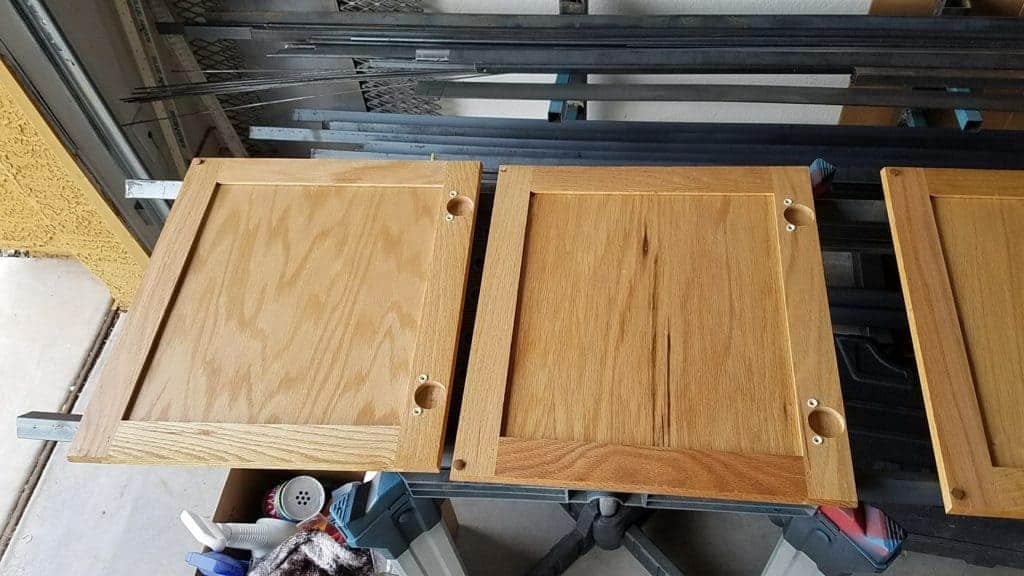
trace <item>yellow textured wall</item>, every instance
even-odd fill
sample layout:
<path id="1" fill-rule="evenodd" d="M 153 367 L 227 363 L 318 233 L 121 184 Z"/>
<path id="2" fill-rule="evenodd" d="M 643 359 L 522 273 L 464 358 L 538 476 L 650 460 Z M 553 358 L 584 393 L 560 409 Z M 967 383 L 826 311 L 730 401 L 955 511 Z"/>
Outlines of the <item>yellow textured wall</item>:
<path id="1" fill-rule="evenodd" d="M 0 62 L 0 248 L 26 250 L 36 254 L 72 256 L 81 262 L 105 283 L 118 306 L 127 307 L 131 302 L 148 257 L 61 143 L 45 120 L 38 112 L 6 66 Z"/>

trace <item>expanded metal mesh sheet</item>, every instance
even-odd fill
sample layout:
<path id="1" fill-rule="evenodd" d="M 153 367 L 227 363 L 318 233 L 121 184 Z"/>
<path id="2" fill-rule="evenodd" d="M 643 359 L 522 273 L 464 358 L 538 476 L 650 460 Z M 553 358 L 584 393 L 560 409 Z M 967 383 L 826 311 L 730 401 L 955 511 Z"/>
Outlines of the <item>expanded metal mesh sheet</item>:
<path id="1" fill-rule="evenodd" d="M 258 95 L 251 93 L 238 93 L 238 94 L 216 95 L 217 99 L 250 155 L 258 155 L 265 144 L 250 140 L 248 136 L 249 126 L 259 123 L 260 107 L 240 108 L 239 107 L 257 103 L 259 99 Z M 237 42 L 233 40 L 219 40 L 213 41 L 193 39 L 188 42 L 199 67 L 205 70 L 235 70 L 245 68 L 245 63 Z M 223 0 L 173 0 L 170 4 L 177 20 L 187 23 L 202 23 L 206 21 L 205 14 L 225 9 Z M 217 80 L 227 80 L 242 76 L 229 74 L 217 74 Z"/>
<path id="2" fill-rule="evenodd" d="M 440 103 L 438 99 L 419 96 L 415 92 L 414 82 L 409 79 L 396 78 L 360 81 L 360 85 L 367 111 L 433 115 L 440 114 Z M 339 11 L 390 12 L 423 12 L 422 2 L 418 0 L 337 0 Z M 366 70 L 368 65 L 366 60 L 353 60 L 356 71 Z"/>
<path id="3" fill-rule="evenodd" d="M 360 82 L 360 88 L 363 92 L 364 101 L 368 112 L 380 112 L 431 115 L 440 114 L 440 104 L 439 99 L 417 95 L 415 91 L 415 80 L 410 78 L 391 78 L 366 80 Z M 354 64 L 357 71 L 368 69 L 368 61 L 356 59 Z"/>
<path id="4" fill-rule="evenodd" d="M 360 81 L 360 85 L 367 111 L 418 114 L 440 114 L 440 101 L 435 98 L 426 98 L 415 94 L 414 80 L 397 78 Z M 251 154 L 258 155 L 261 148 L 266 145 L 248 139 L 249 126 L 260 124 L 261 107 L 243 107 L 261 101 L 257 93 L 240 93 L 216 96 L 235 129 Z M 211 41 L 190 39 L 190 46 L 199 65 L 204 69 L 232 70 L 245 68 L 245 61 L 236 40 L 221 40 Z M 352 12 L 424 12 L 421 0 L 337 0 L 338 11 Z M 186 23 L 204 23 L 206 14 L 227 9 L 224 0 L 171 0 L 170 5 L 177 19 Z M 355 60 L 355 70 L 365 70 L 367 66 L 365 61 Z M 217 80 L 233 79 L 231 74 L 217 74 Z"/>
<path id="5" fill-rule="evenodd" d="M 337 3 L 339 11 L 380 12 L 424 12 L 420 0 L 338 0 Z"/>

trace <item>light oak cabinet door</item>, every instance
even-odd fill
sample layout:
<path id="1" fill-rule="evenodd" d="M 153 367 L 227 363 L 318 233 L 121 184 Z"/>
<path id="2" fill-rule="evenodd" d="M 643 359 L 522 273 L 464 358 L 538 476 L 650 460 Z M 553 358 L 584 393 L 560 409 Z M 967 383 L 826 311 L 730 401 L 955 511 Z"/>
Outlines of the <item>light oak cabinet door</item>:
<path id="1" fill-rule="evenodd" d="M 475 162 L 352 162 L 332 160 L 206 159 L 191 166 L 126 322 L 127 326 L 98 385 L 68 456 L 72 461 L 341 470 L 437 470 L 441 453 L 474 224 L 481 165 Z"/>
<path id="2" fill-rule="evenodd" d="M 1024 249 L 1024 172 L 901 168 L 883 169 L 883 184 L 916 354 L 946 511 L 955 514 L 1024 518 Z"/>
<path id="3" fill-rule="evenodd" d="M 452 479 L 778 502 L 854 505 L 856 496 L 807 167 L 763 168 L 612 168 L 507 166 L 500 173 L 453 463 Z"/>

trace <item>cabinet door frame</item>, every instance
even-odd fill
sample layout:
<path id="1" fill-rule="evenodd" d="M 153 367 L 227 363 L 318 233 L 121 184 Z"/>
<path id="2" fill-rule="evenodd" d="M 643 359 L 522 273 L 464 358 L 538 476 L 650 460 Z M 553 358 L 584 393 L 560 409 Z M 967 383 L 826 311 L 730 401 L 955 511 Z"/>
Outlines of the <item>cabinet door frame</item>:
<path id="1" fill-rule="evenodd" d="M 814 202 L 807 167 L 665 168 L 618 168 L 501 166 L 451 474 L 453 480 L 539 485 L 772 502 L 854 505 L 857 501 L 829 314 L 819 242 L 814 222 L 802 221 L 799 228 L 787 222 L 786 209 L 811 211 Z M 532 195 L 547 194 L 602 194 L 741 195 L 770 197 L 774 205 L 789 339 L 800 351 L 793 355 L 792 399 L 800 414 L 803 456 L 766 455 L 505 437 L 502 432 L 521 271 Z M 816 407 L 833 409 L 843 418 L 844 432 L 823 442 L 810 427 L 809 418 Z"/>
<path id="2" fill-rule="evenodd" d="M 922 387 L 945 510 L 951 514 L 1024 518 L 1024 468 L 999 467 L 993 464 L 973 373 L 933 207 L 933 198 L 996 199 L 1018 198 L 1024 201 L 1023 172 L 986 170 L 926 169 L 893 167 L 882 169 L 882 181 Z"/>
<path id="3" fill-rule="evenodd" d="M 269 159 L 194 159 L 138 291 L 139 296 L 127 316 L 125 331 L 117 343 L 70 448 L 68 458 L 75 462 L 221 466 L 240 468 L 289 468 L 300 469 L 438 471 L 441 459 L 475 220 L 473 205 L 478 199 L 481 166 L 479 162 L 417 162 Z M 415 374 L 410 377 L 399 425 L 304 425 L 243 423 L 135 421 L 126 419 L 169 314 L 215 194 L 220 185 L 300 185 L 437 188 L 437 228 L 412 362 Z M 418 405 L 417 392 L 422 385 L 442 386 L 440 397 L 432 396 L 426 410 Z M 460 217 L 451 217 L 448 203 L 458 201 Z"/>

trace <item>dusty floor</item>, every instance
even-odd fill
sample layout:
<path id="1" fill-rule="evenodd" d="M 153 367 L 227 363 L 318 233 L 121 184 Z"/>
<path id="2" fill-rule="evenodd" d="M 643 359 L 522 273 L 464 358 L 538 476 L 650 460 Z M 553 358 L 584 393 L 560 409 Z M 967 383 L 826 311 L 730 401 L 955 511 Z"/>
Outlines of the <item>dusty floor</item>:
<path id="1" fill-rule="evenodd" d="M 182 507 L 209 514 L 216 503 L 226 471 L 218 470 L 68 464 L 61 445 L 50 451 L 43 442 L 16 440 L 13 417 L 28 410 L 56 411 L 69 401 L 77 414 L 83 410 L 106 356 L 93 353 L 98 340 L 117 340 L 123 323 L 109 313 L 110 300 L 104 288 L 74 261 L 0 258 L 0 398 L 5 399 L 0 406 L 0 518 L 10 539 L 0 563 L 0 576 L 172 574 L 192 574 L 182 561 L 188 551 L 199 549 L 176 519 Z M 558 506 L 547 504 L 460 500 L 455 505 L 460 522 L 458 545 L 469 573 L 500 576 L 521 574 L 571 527 L 571 522 Z M 764 517 L 699 513 L 663 513 L 648 524 L 648 532 L 688 574 L 759 574 L 778 537 L 779 530 Z M 905 554 L 886 574 L 898 575 L 976 576 L 1024 575 L 1024 571 L 970 567 L 962 562 L 923 555 Z M 644 570 L 622 549 L 609 552 L 596 550 L 572 567 L 568 574 L 645 575 Z"/>

